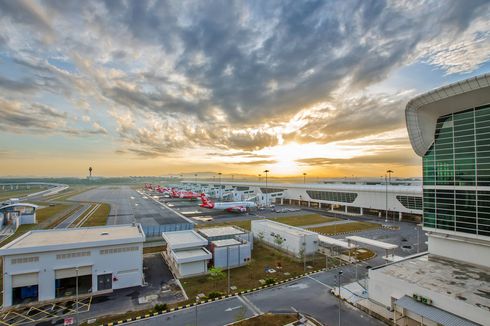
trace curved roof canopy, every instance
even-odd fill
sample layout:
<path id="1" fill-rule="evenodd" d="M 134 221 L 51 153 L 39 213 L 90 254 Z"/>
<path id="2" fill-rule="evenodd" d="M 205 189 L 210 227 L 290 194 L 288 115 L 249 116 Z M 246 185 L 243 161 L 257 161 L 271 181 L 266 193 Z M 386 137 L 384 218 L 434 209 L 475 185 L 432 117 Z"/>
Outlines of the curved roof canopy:
<path id="1" fill-rule="evenodd" d="M 0 206 L 0 210 L 2 210 L 6 208 L 15 207 L 31 207 L 37 209 L 39 206 L 33 204 L 25 203 L 15 203 L 13 204 L 6 205 L 4 206 Z"/>
<path id="2" fill-rule="evenodd" d="M 423 156 L 430 147 L 434 141 L 434 137 L 437 120 L 440 116 L 488 104 L 490 104 L 490 74 L 488 73 L 448 85 L 418 96 L 408 102 L 405 110 L 406 122 L 409 136 L 413 149 L 419 156 Z"/>

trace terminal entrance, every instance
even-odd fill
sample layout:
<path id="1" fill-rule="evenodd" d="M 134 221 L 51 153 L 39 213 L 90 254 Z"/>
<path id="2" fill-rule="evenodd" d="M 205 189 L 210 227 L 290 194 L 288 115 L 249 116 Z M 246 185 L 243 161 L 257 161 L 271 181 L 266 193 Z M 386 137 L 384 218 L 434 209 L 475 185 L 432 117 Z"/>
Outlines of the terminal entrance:
<path id="1" fill-rule="evenodd" d="M 55 283 L 56 298 L 66 297 L 91 293 L 92 291 L 92 270 L 91 266 L 84 266 L 77 269 L 73 268 L 57 270 L 55 273 L 56 278 Z M 78 290 L 77 287 L 77 281 L 78 283 Z"/>
<path id="2" fill-rule="evenodd" d="M 30 302 L 38 301 L 38 273 L 28 273 L 26 274 L 12 275 L 12 305 L 31 303 Z"/>

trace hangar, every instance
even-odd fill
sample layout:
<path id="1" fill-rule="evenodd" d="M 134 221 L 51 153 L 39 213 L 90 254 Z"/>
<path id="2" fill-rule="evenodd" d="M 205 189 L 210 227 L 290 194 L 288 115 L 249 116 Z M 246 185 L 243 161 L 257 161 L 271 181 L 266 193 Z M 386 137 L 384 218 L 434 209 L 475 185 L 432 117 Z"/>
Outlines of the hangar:
<path id="1" fill-rule="evenodd" d="M 137 224 L 69 229 L 35 230 L 29 232 L 12 241 L 0 249 L 3 262 L 3 306 L 6 307 L 40 301 L 47 301 L 82 295 L 104 293 L 117 289 L 143 285 L 143 244 L 145 237 L 141 225 Z"/>

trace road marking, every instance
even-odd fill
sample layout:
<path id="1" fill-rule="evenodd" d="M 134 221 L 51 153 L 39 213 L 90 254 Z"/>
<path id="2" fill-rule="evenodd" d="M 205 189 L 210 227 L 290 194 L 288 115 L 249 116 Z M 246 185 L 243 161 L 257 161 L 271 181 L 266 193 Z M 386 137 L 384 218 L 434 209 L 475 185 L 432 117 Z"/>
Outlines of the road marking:
<path id="1" fill-rule="evenodd" d="M 239 309 L 243 307 L 241 304 L 240 306 L 232 307 L 225 309 L 225 312 L 229 312 L 234 310 Z"/>
<path id="2" fill-rule="evenodd" d="M 326 287 L 330 289 L 333 289 L 333 287 L 331 287 L 331 286 L 324 283 L 314 278 L 309 275 L 307 276 L 306 277 Z"/>
<path id="3" fill-rule="evenodd" d="M 255 316 L 263 314 L 264 313 L 247 298 L 243 296 L 239 295 L 236 297 L 247 307 L 253 312 Z"/>

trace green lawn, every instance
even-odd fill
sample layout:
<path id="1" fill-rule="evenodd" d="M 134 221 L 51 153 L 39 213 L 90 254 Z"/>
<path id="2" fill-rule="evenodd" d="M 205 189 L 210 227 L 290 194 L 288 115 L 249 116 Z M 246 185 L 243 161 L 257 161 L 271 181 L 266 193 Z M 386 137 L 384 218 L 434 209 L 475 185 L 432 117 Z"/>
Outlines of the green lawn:
<path id="1" fill-rule="evenodd" d="M 44 190 L 43 188 L 33 187 L 30 188 L 32 189 L 28 189 L 10 190 L 11 189 L 1 190 L 0 188 L 0 201 L 9 200 L 7 199 L 22 197 L 32 193 L 35 193 Z"/>
<path id="2" fill-rule="evenodd" d="M 371 229 L 378 228 L 380 227 L 380 224 L 367 222 L 354 222 L 350 223 L 341 224 L 312 228 L 308 229 L 319 233 L 328 234 L 332 234 L 348 232 L 353 232 Z"/>
<path id="3" fill-rule="evenodd" d="M 65 204 L 56 204 L 50 207 L 48 203 L 36 203 L 39 205 L 48 205 L 36 211 L 36 218 L 38 223 L 42 223 L 49 219 L 51 217 L 67 209 L 73 205 Z"/>
<path id="4" fill-rule="evenodd" d="M 246 266 L 232 269 L 230 271 L 231 286 L 237 286 L 236 292 L 261 286 L 260 279 L 265 280 L 269 278 L 273 278 L 278 281 L 305 273 L 303 262 L 298 261 L 287 255 L 260 242 L 256 241 L 252 252 L 252 262 Z M 224 279 L 217 281 L 210 280 L 208 275 L 204 275 L 190 278 L 181 279 L 181 283 L 185 290 L 188 296 L 191 300 L 185 303 L 192 302 L 198 293 L 203 293 L 206 295 L 213 291 L 218 291 L 223 293 L 227 293 L 227 285 L 226 276 Z M 316 254 L 314 258 L 309 258 L 306 264 L 312 267 L 306 271 L 317 270 L 325 267 L 326 263 L 325 255 Z M 267 267 L 276 269 L 277 273 L 266 273 L 264 269 Z M 328 259 L 329 266 L 335 265 L 336 261 Z M 290 275 L 283 275 L 287 272 Z"/>
<path id="5" fill-rule="evenodd" d="M 291 216 L 286 217 L 272 218 L 272 220 L 289 225 L 294 226 L 301 226 L 318 224 L 331 222 L 334 221 L 338 221 L 339 219 L 331 217 L 327 217 L 317 214 L 309 214 L 305 215 Z"/>
<path id="6" fill-rule="evenodd" d="M 97 226 L 105 226 L 107 223 L 107 219 L 109 215 L 110 211 L 110 205 L 105 203 L 103 203 L 94 213 L 82 226 L 84 227 Z"/>
<path id="7" fill-rule="evenodd" d="M 237 226 L 242 228 L 246 230 L 251 230 L 251 220 L 247 220 L 243 221 L 237 221 L 221 222 L 217 223 L 201 224 L 196 225 L 197 228 L 218 227 L 225 226 Z"/>
<path id="8" fill-rule="evenodd" d="M 289 324 L 298 320 L 297 314 L 282 314 L 278 315 L 270 314 L 265 314 L 259 316 L 236 323 L 234 326 L 280 326 Z"/>

